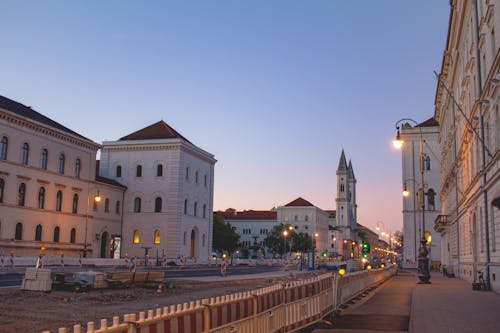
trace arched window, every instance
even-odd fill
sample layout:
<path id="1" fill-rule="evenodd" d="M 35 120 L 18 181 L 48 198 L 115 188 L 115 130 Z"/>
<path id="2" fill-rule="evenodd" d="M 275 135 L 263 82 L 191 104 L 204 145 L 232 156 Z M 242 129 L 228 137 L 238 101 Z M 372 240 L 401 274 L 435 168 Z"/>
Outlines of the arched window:
<path id="1" fill-rule="evenodd" d="M 80 178 L 81 162 L 81 160 L 77 158 L 75 162 L 75 177 Z"/>
<path id="2" fill-rule="evenodd" d="M 5 136 L 3 136 L 1 141 L 0 148 L 0 158 L 1 160 L 5 160 L 7 159 L 8 143 L 8 138 Z"/>
<path id="3" fill-rule="evenodd" d="M 136 170 L 136 177 L 142 177 L 142 167 L 141 165 L 137 165 Z"/>
<path id="4" fill-rule="evenodd" d="M 345 187 L 344 184 L 340 184 L 340 192 L 344 192 L 345 191 Z"/>
<path id="5" fill-rule="evenodd" d="M 4 180 L 0 178 L 0 203 L 3 203 L 3 199 L 4 193 L 5 184 Z"/>
<path id="6" fill-rule="evenodd" d="M 199 179 L 198 174 L 199 174 L 197 170 L 195 173 L 195 183 L 198 184 L 198 177 Z"/>
<path id="7" fill-rule="evenodd" d="M 15 240 L 22 240 L 22 235 L 23 227 L 22 223 L 18 223 L 16 224 L 15 233 Z"/>
<path id="8" fill-rule="evenodd" d="M 56 195 L 56 211 L 61 211 L 62 209 L 62 195 L 63 197 L 62 191 L 59 190 Z"/>
<path id="9" fill-rule="evenodd" d="M 39 223 L 36 227 L 35 234 L 35 241 L 41 241 L 42 239 L 42 227 Z"/>
<path id="10" fill-rule="evenodd" d="M 187 232 L 184 232 L 183 237 L 183 244 L 185 247 L 187 240 Z"/>
<path id="11" fill-rule="evenodd" d="M 157 197 L 155 200 L 155 212 L 161 212 L 162 210 L 162 199 L 161 197 Z"/>
<path id="12" fill-rule="evenodd" d="M 141 212 L 141 199 L 138 197 L 137 196 L 134 200 L 134 212 L 137 213 Z"/>
<path id="13" fill-rule="evenodd" d="M 197 216 L 197 202 L 194 202 L 193 213 L 194 216 Z"/>
<path id="14" fill-rule="evenodd" d="M 22 149 L 22 164 L 24 165 L 28 165 L 29 157 L 29 145 L 28 143 L 24 143 Z"/>
<path id="15" fill-rule="evenodd" d="M 18 205 L 20 206 L 24 206 L 25 204 L 26 187 L 25 183 L 21 183 L 19 186 L 18 193 Z"/>
<path id="16" fill-rule="evenodd" d="M 41 169 L 46 170 L 47 170 L 48 158 L 48 150 L 46 149 L 42 149 L 41 156 Z"/>
<path id="17" fill-rule="evenodd" d="M 39 191 L 38 200 L 38 208 L 40 209 L 44 209 L 45 193 L 45 189 L 44 187 L 40 187 Z"/>
<path id="18" fill-rule="evenodd" d="M 115 212 L 116 214 L 120 214 L 120 202 L 118 199 L 116 202 L 115 208 Z"/>
<path id="19" fill-rule="evenodd" d="M 206 204 L 204 204 L 203 207 L 203 218 L 206 218 Z"/>
<path id="20" fill-rule="evenodd" d="M 427 209 L 430 211 L 434 211 L 435 209 L 435 197 L 436 193 L 432 188 L 427 191 L 427 201 L 428 205 Z"/>
<path id="21" fill-rule="evenodd" d="M 154 244 L 160 244 L 161 241 L 160 236 L 160 232 L 159 230 L 155 230 L 154 233 Z"/>
<path id="22" fill-rule="evenodd" d="M 425 170 L 429 171 L 431 167 L 431 161 L 429 156 L 426 156 L 425 159 Z"/>
<path id="23" fill-rule="evenodd" d="M 133 243 L 135 244 L 139 244 L 140 242 L 139 230 L 134 230 L 133 235 Z"/>
<path id="24" fill-rule="evenodd" d="M 109 213 L 109 200 L 107 197 L 105 200 L 105 206 L 104 211 L 107 213 Z"/>
<path id="25" fill-rule="evenodd" d="M 58 171 L 60 174 L 64 174 L 65 170 L 65 156 L 62 152 L 59 157 Z"/>
<path id="26" fill-rule="evenodd" d="M 60 230 L 59 226 L 57 226 L 54 228 L 53 241 L 55 242 L 59 242 L 59 238 Z"/>
<path id="27" fill-rule="evenodd" d="M 116 177 L 118 178 L 122 176 L 122 169 L 121 165 L 118 165 L 116 168 Z"/>
<path id="28" fill-rule="evenodd" d="M 157 167 L 157 177 L 162 177 L 163 175 L 163 166 L 162 164 L 158 164 Z"/>
<path id="29" fill-rule="evenodd" d="M 74 228 L 72 228 L 70 232 L 70 243 L 75 243 L 76 241 L 76 229 Z"/>
<path id="30" fill-rule="evenodd" d="M 75 193 L 73 197 L 72 208 L 72 212 L 73 214 L 77 214 L 78 208 L 78 194 Z"/>
<path id="31" fill-rule="evenodd" d="M 188 200 L 186 199 L 185 198 L 184 205 L 184 213 L 186 216 L 187 212 Z"/>

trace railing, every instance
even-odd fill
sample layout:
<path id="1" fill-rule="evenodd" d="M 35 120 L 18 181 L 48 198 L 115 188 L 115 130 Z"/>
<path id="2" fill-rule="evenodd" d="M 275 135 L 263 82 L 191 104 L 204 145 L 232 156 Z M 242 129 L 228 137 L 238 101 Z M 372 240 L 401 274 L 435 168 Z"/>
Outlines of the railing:
<path id="1" fill-rule="evenodd" d="M 119 317 L 113 317 L 112 324 L 105 319 L 100 320 L 100 327 L 96 330 L 94 322 L 88 322 L 85 333 L 140 333 L 161 332 L 194 333 L 224 333 L 228 332 L 249 333 L 295 332 L 320 320 L 326 315 L 336 309 L 343 303 L 368 288 L 383 281 L 396 273 L 395 266 L 389 268 L 358 272 L 341 277 L 335 273 L 329 273 L 310 279 L 275 285 L 262 289 L 187 303 L 140 312 L 138 317 L 134 314 L 126 314 L 121 323 Z M 81 325 L 74 325 L 72 333 L 83 333 Z M 68 333 L 67 328 L 59 328 L 58 333 Z"/>
<path id="2" fill-rule="evenodd" d="M 442 232 L 446 227 L 448 224 L 448 216 L 450 215 L 438 215 L 435 220 L 434 223 L 434 230 L 438 232 Z"/>

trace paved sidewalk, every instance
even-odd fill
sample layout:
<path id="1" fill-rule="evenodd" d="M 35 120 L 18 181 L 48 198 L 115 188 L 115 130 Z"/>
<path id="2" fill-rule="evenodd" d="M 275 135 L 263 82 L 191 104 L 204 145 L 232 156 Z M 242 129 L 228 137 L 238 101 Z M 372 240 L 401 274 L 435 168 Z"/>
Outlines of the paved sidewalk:
<path id="1" fill-rule="evenodd" d="M 436 272 L 432 274 L 430 285 L 417 284 L 417 275 L 413 272 L 402 272 L 378 288 L 367 297 L 357 304 L 342 311 L 341 316 L 334 319 L 333 329 L 316 329 L 313 333 L 325 333 L 329 332 L 344 333 L 366 333 L 386 331 L 395 332 L 426 333 L 437 333 L 446 332 L 455 333 L 482 332 L 500 332 L 500 294 L 492 292 L 473 291 L 470 283 L 457 279 L 446 278 Z"/>

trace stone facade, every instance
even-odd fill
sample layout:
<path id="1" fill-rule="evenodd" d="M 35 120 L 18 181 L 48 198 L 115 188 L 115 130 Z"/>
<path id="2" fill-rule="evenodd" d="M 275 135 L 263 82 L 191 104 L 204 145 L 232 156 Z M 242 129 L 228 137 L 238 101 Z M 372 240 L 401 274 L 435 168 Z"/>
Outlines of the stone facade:
<path id="1" fill-rule="evenodd" d="M 435 229 L 442 234 L 443 265 L 448 272 L 468 281 L 477 280 L 478 271 L 484 272 L 486 279 L 494 290 L 500 291 L 500 170 L 499 166 L 500 130 L 499 97 L 500 91 L 500 59 L 498 47 L 500 43 L 500 0 L 480 0 L 476 1 L 454 0 L 451 7 L 448 35 L 435 97 L 435 118 L 439 123 L 439 143 L 441 147 L 441 207 L 442 215 L 435 220 Z"/>

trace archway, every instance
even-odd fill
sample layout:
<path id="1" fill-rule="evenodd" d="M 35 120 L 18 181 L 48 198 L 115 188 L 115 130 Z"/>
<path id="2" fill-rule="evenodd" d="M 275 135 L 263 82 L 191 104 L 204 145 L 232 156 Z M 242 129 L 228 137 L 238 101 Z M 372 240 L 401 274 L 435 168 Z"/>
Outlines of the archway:
<path id="1" fill-rule="evenodd" d="M 109 237 L 107 232 L 103 232 L 100 238 L 101 239 L 100 256 L 101 258 L 105 258 L 107 257 L 107 253 L 109 253 L 108 246 L 108 241 Z"/>

